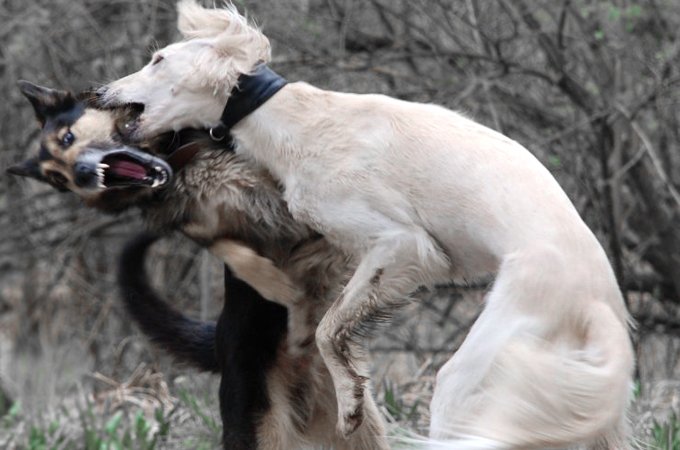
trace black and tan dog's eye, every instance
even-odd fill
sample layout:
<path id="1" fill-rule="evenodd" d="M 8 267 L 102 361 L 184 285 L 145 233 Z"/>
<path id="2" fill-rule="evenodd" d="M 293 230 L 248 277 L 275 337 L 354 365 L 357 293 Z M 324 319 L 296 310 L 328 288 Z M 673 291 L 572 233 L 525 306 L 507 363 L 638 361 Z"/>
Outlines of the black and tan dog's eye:
<path id="1" fill-rule="evenodd" d="M 66 148 L 70 146 L 74 141 L 75 137 L 71 131 L 67 131 L 64 135 L 61 140 L 61 143 L 62 147 Z"/>

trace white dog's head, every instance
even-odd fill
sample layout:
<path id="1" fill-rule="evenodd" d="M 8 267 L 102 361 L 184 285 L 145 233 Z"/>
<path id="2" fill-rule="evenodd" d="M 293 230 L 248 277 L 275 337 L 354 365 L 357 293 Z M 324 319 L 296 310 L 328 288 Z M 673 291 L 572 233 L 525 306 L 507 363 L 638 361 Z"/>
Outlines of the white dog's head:
<path id="1" fill-rule="evenodd" d="M 135 132 L 141 138 L 167 131 L 191 127 L 211 127 L 217 123 L 231 91 L 241 74 L 248 73 L 260 62 L 268 62 L 270 58 L 270 47 L 268 39 L 231 5 L 218 9 L 208 9 L 199 5 L 193 0 L 183 0 L 178 3 L 178 28 L 185 39 L 155 52 L 149 63 L 140 70 L 108 85 L 101 92 L 101 101 L 107 105 L 141 104 L 145 107 L 138 121 Z"/>

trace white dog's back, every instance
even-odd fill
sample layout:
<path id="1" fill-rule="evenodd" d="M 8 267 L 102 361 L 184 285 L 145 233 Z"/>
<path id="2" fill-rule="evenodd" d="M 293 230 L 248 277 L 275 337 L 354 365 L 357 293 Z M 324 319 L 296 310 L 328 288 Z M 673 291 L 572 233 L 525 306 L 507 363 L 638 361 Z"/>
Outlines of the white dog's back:
<path id="1" fill-rule="evenodd" d="M 496 271 L 504 255 L 537 242 L 583 244 L 591 249 L 599 246 L 562 189 L 543 165 L 525 148 L 506 137 L 456 113 L 434 105 L 410 103 L 378 95 L 361 95 L 325 92 L 303 83 L 294 83 L 277 95 L 277 101 L 253 113 L 251 118 L 234 128 L 234 134 L 253 157 L 271 169 L 276 177 L 284 181 L 289 208 L 303 221 L 318 221 L 323 214 L 331 216 L 336 202 L 368 203 L 371 209 L 399 224 L 423 228 L 435 238 L 455 263 L 456 269 L 473 278 L 487 272 Z M 358 218 L 332 216 L 327 223 L 315 223 L 332 238 L 345 219 L 354 222 Z M 366 244 L 360 240 L 374 237 L 342 235 L 337 242 L 343 248 L 355 243 L 358 250 Z M 276 157 L 285 153 L 289 158 Z"/>

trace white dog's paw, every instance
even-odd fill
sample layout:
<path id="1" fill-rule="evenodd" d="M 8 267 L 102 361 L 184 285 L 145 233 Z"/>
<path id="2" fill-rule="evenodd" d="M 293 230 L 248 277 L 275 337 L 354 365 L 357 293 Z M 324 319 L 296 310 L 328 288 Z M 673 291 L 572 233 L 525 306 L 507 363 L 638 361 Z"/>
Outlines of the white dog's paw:
<path id="1" fill-rule="evenodd" d="M 337 431 L 339 435 L 345 439 L 348 439 L 358 428 L 362 424 L 363 420 L 363 404 L 358 406 L 352 412 L 345 414 L 339 416 L 337 426 Z"/>
<path id="2" fill-rule="evenodd" d="M 339 435 L 346 439 L 356 431 L 362 423 L 364 418 L 364 399 L 365 385 L 369 378 L 357 375 L 352 388 L 349 390 L 338 394 L 338 414 L 337 431 Z"/>

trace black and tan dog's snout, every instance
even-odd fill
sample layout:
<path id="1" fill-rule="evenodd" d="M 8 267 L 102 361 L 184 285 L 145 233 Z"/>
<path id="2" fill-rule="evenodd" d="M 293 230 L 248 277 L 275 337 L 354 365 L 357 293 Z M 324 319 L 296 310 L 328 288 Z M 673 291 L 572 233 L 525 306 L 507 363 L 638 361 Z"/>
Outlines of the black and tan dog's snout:
<path id="1" fill-rule="evenodd" d="M 84 188 L 97 186 L 98 177 L 97 170 L 98 169 L 97 164 L 89 162 L 76 162 L 73 168 L 73 181 L 76 186 Z"/>
<path id="2" fill-rule="evenodd" d="M 89 150 L 80 154 L 72 166 L 72 172 L 73 182 L 77 187 L 85 189 L 91 189 L 104 188 L 105 170 L 109 167 L 103 163 L 103 159 L 107 152 L 95 150 Z"/>

